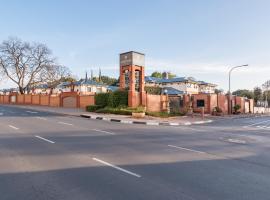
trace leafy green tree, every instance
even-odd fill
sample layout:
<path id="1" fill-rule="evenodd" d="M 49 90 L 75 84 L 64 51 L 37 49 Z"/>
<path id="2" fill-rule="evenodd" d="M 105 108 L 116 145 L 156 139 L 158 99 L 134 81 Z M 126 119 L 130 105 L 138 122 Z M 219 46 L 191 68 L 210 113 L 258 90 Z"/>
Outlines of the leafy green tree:
<path id="1" fill-rule="evenodd" d="M 240 89 L 235 91 L 231 94 L 238 96 L 244 97 L 248 97 L 246 98 L 250 99 L 254 98 L 254 94 L 253 91 L 252 91 L 245 89 Z"/>
<path id="2" fill-rule="evenodd" d="M 263 99 L 263 95 L 262 90 L 260 87 L 255 87 L 253 91 L 254 95 L 254 100 L 257 104 L 257 100 L 258 101 Z"/>
<path id="3" fill-rule="evenodd" d="M 169 79 L 175 78 L 176 76 L 177 75 L 170 72 L 169 73 Z"/>
<path id="4" fill-rule="evenodd" d="M 224 90 L 222 89 L 215 89 L 215 94 L 219 94 L 224 92 Z"/>
<path id="5" fill-rule="evenodd" d="M 109 85 L 117 85 L 118 81 L 119 83 L 118 79 L 107 76 L 101 76 L 101 82 L 99 79 L 99 77 L 93 77 L 93 80 L 97 82 L 100 82 L 104 84 Z"/>
<path id="6" fill-rule="evenodd" d="M 269 106 L 270 104 L 270 91 L 264 91 L 262 97 L 263 98 L 259 100 L 264 100 L 265 102 L 266 98 Z"/>
<path id="7" fill-rule="evenodd" d="M 152 73 L 151 76 L 152 77 L 159 78 L 163 78 L 163 74 L 167 72 L 160 73 L 162 72 L 160 72 L 156 71 Z M 170 72 L 168 72 L 168 78 L 171 79 L 176 77 L 176 74 L 174 74 Z"/>
<path id="8" fill-rule="evenodd" d="M 152 77 L 158 78 L 162 78 L 162 73 L 157 71 L 156 71 L 152 73 L 151 76 Z"/>

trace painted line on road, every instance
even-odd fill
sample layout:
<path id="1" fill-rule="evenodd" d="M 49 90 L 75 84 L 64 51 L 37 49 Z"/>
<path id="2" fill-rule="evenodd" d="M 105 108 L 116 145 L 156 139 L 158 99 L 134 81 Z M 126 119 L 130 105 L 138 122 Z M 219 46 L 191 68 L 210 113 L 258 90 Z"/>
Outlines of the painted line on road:
<path id="1" fill-rule="evenodd" d="M 16 127 L 11 125 L 7 125 L 11 128 L 17 130 L 18 130 L 20 129 Z"/>
<path id="2" fill-rule="evenodd" d="M 36 135 L 35 137 L 48 142 L 53 144 L 56 143 L 52 141 L 44 138 L 40 136 L 38 136 Z"/>
<path id="3" fill-rule="evenodd" d="M 42 117 L 34 117 L 41 120 L 48 120 L 46 118 Z"/>
<path id="4" fill-rule="evenodd" d="M 72 126 L 74 125 L 69 123 L 63 122 L 57 122 L 60 124 Z"/>
<path id="5" fill-rule="evenodd" d="M 115 135 L 115 133 L 102 130 L 96 129 L 91 129 L 94 131 L 108 134 L 113 135 Z"/>
<path id="6" fill-rule="evenodd" d="M 167 145 L 170 147 L 179 149 L 188 151 L 201 154 L 206 154 L 206 152 L 199 151 L 191 149 L 186 148 L 173 145 Z"/>
<path id="7" fill-rule="evenodd" d="M 245 126 L 242 126 L 245 128 L 257 125 L 262 124 L 266 122 L 270 122 L 270 120 L 265 120 L 267 121 L 263 121 L 256 123 Z"/>
<path id="8" fill-rule="evenodd" d="M 132 172 L 119 167 L 115 165 L 109 163 L 105 161 L 101 160 L 97 158 L 91 158 L 95 161 L 111 167 L 120 171 L 136 177 L 139 178 L 141 178 L 141 175 L 137 174 Z"/>
<path id="9" fill-rule="evenodd" d="M 26 111 L 27 113 L 36 114 L 39 112 L 33 111 Z"/>
<path id="10" fill-rule="evenodd" d="M 231 139 L 226 140 L 229 142 L 239 144 L 246 144 L 247 142 L 243 140 L 230 138 Z"/>

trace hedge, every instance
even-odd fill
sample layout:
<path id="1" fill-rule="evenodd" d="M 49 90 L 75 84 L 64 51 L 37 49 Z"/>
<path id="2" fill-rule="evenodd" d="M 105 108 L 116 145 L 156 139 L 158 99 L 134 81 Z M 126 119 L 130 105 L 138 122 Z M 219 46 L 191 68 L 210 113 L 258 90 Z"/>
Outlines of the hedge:
<path id="1" fill-rule="evenodd" d="M 121 91 L 119 90 L 112 93 L 109 93 L 108 104 L 109 107 L 113 107 L 114 108 L 122 106 L 127 106 L 128 104 L 128 92 L 126 91 Z"/>
<path id="2" fill-rule="evenodd" d="M 122 106 L 124 107 L 128 105 L 128 92 L 126 91 L 121 91 L 120 90 L 110 93 L 102 93 L 95 95 L 95 101 L 96 105 L 103 107 L 103 108 L 107 106 L 115 108 L 118 107 Z"/>
<path id="3" fill-rule="evenodd" d="M 106 108 L 102 108 L 96 111 L 96 113 L 112 114 L 127 115 L 132 115 L 132 111 L 124 108 L 118 108 L 104 107 Z"/>
<path id="4" fill-rule="evenodd" d="M 97 111 L 97 110 L 102 108 L 102 106 L 98 105 L 90 105 L 86 107 L 86 110 L 89 112 L 93 112 Z"/>
<path id="5" fill-rule="evenodd" d="M 98 93 L 100 94 L 96 94 L 95 97 L 95 104 L 102 107 L 106 107 L 108 105 L 108 101 L 109 95 L 111 93 Z"/>

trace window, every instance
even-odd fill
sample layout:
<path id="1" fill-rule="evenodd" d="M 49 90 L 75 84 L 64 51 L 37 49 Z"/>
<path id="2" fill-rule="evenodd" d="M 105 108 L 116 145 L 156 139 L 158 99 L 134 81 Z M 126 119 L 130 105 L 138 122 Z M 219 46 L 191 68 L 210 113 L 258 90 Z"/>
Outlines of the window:
<path id="1" fill-rule="evenodd" d="M 205 107 L 205 101 L 201 99 L 197 100 L 197 107 Z"/>
<path id="2" fill-rule="evenodd" d="M 87 92 L 91 92 L 92 90 L 92 88 L 91 87 L 87 87 Z"/>

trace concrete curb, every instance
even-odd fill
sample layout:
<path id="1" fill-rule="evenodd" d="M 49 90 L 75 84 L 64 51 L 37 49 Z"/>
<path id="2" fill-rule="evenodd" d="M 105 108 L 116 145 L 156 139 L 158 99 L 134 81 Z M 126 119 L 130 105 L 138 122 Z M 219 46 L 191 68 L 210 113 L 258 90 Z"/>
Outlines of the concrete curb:
<path id="1" fill-rule="evenodd" d="M 158 122 L 148 121 L 150 122 L 145 121 L 141 121 L 125 120 L 110 118 L 103 117 L 90 115 L 88 114 L 81 114 L 80 116 L 84 118 L 90 119 L 101 120 L 107 121 L 120 123 L 127 124 L 137 124 L 153 126 L 188 126 L 198 124 L 204 124 L 213 122 L 213 120 L 199 121 L 191 123 L 192 122 L 188 122 L 181 124 L 182 123 L 170 122 Z"/>

